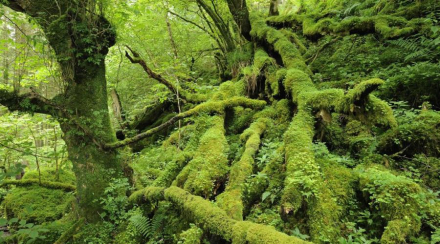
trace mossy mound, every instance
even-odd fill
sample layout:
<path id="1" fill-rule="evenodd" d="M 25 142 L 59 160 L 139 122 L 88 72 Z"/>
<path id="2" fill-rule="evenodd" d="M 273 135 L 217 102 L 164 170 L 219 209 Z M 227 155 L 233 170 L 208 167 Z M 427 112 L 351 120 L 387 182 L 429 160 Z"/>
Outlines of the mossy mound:
<path id="1" fill-rule="evenodd" d="M 53 221 L 60 219 L 63 215 L 69 211 L 70 204 L 74 198 L 72 193 L 68 193 L 63 190 L 45 188 L 37 185 L 22 186 L 14 187 L 5 197 L 3 203 L 5 213 L 8 218 L 16 217 L 21 220 L 25 220 L 36 224 L 40 224 Z M 60 179 L 71 184 L 75 182 L 75 178 L 71 172 L 62 172 L 59 176 Z M 41 174 L 43 179 L 48 179 L 55 180 L 55 175 L 53 170 L 42 170 Z M 25 180 L 38 179 L 38 172 L 33 171 L 26 174 L 23 178 Z"/>

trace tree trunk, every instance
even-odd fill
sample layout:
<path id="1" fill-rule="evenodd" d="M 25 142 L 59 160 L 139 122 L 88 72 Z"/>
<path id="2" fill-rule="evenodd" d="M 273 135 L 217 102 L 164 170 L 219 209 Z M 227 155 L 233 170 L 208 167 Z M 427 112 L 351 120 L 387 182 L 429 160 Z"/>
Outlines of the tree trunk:
<path id="1" fill-rule="evenodd" d="M 73 111 L 81 124 L 90 130 L 91 135 L 84 135 L 84 132 L 79 129 L 76 123 L 69 120 L 60 124 L 65 135 L 64 139 L 66 143 L 70 160 L 73 162 L 73 167 L 77 180 L 77 198 L 81 216 L 86 217 L 88 221 L 94 222 L 100 220 L 99 214 L 101 210 L 99 200 L 103 195 L 104 190 L 112 178 L 116 178 L 123 177 L 123 172 L 122 161 L 118 156 L 117 151 L 105 151 L 100 149 L 95 138 L 99 138 L 103 142 L 107 143 L 116 141 L 115 134 L 110 122 L 107 99 L 105 72 L 105 65 L 103 61 L 97 68 L 96 76 L 88 77 L 80 83 L 74 83 L 67 91 L 67 99 L 64 104 L 69 111 Z"/>
<path id="2" fill-rule="evenodd" d="M 233 16 L 234 20 L 239 28 L 240 31 L 243 36 L 247 40 L 252 42 L 252 38 L 250 34 L 251 28 L 251 24 L 249 18 L 249 11 L 245 0 L 227 0 L 228 6 L 230 11 Z"/>
<path id="3" fill-rule="evenodd" d="M 36 112 L 44 112 L 55 116 L 60 122 L 67 148 L 77 179 L 77 199 L 79 214 L 90 222 L 99 222 L 102 209 L 100 201 L 105 189 L 113 178 L 124 177 L 123 161 L 116 150 L 105 151 L 101 148 L 101 144 L 116 142 L 116 137 L 110 121 L 105 73 L 105 64 L 104 60 L 108 50 L 115 43 L 115 33 L 108 21 L 97 12 L 95 1 L 82 0 L 73 2 L 68 0 L 60 0 L 55 4 L 49 0 L 28 1 L 20 0 L 11 0 L 3 4 L 17 11 L 23 12 L 32 17 L 39 23 L 56 54 L 62 71 L 62 78 L 68 84 L 65 92 L 48 101 L 34 94 L 40 102 Z M 3 103 L 11 109 L 25 110 L 15 99 L 9 99 L 3 94 Z M 14 94 L 6 94 L 14 98 Z M 7 103 L 15 100 L 15 104 Z M 47 105 L 41 105 L 42 101 Z M 53 109 L 47 109 L 48 105 Z"/>
<path id="4" fill-rule="evenodd" d="M 279 1 L 281 0 L 271 0 L 270 3 L 269 16 L 278 16 L 279 14 Z"/>

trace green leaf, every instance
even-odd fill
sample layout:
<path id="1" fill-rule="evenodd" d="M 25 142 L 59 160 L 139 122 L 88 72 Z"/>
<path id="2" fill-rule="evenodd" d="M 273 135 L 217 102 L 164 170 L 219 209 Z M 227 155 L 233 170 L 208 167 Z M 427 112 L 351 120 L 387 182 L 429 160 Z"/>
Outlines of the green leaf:
<path id="1" fill-rule="evenodd" d="M 10 225 L 11 224 L 16 223 L 20 220 L 17 218 L 13 218 L 9 220 Z"/>
<path id="2" fill-rule="evenodd" d="M 32 231 L 29 233 L 29 237 L 33 239 L 37 238 L 39 236 L 38 231 Z"/>
<path id="3" fill-rule="evenodd" d="M 31 228 L 35 225 L 33 223 L 29 223 L 24 226 L 27 228 Z"/>
<path id="4" fill-rule="evenodd" d="M 4 226 L 7 225 L 8 221 L 7 219 L 1 218 L 0 221 L 0 226 Z"/>
<path id="5" fill-rule="evenodd" d="M 267 192 L 267 191 L 263 193 L 262 196 L 262 201 L 264 201 L 270 194 L 271 196 L 271 192 Z"/>

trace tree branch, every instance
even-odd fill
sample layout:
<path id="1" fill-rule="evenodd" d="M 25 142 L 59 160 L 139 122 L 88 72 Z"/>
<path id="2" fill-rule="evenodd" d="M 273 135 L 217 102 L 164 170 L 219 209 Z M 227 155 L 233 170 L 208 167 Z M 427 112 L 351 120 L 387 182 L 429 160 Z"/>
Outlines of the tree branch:
<path id="1" fill-rule="evenodd" d="M 216 37 L 212 34 L 214 33 L 212 33 L 202 26 L 201 26 L 193 21 L 189 20 L 184 17 L 183 17 L 180 15 L 169 10 L 168 11 L 169 13 L 177 17 L 185 22 L 189 23 L 195 26 L 201 30 L 205 32 L 214 39 L 216 39 Z"/>
<path id="2" fill-rule="evenodd" d="M 51 115 L 55 115 L 59 112 L 59 108 L 53 101 L 46 98 L 40 95 L 31 87 L 31 91 L 27 93 L 21 95 L 15 92 L 11 92 L 4 89 L 0 89 L 0 104 L 6 107 L 11 111 L 21 111 L 26 112 L 47 114 Z"/>
<path id="3" fill-rule="evenodd" d="M 140 58 L 140 55 L 129 47 L 130 46 L 126 46 L 130 51 L 132 53 L 133 57 L 127 52 L 126 51 L 126 56 L 130 61 L 131 63 L 135 64 L 139 64 L 149 76 L 150 77 L 158 81 L 166 86 L 169 90 L 175 94 L 176 94 L 177 90 L 177 88 L 170 82 L 164 78 L 159 74 L 150 69 L 144 60 Z"/>
<path id="4" fill-rule="evenodd" d="M 44 158 L 49 159 L 53 159 L 56 157 L 51 157 L 38 154 L 36 154 L 22 150 L 21 149 L 9 146 L 0 142 L 0 146 L 1 146 L 10 150 L 16 151 L 17 152 L 22 153 L 26 155 L 30 155 L 36 157 Z M 18 144 L 13 143 L 16 145 Z"/>
<path id="5" fill-rule="evenodd" d="M 100 146 L 105 150 L 110 150 L 119 148 L 135 143 L 148 137 L 170 126 L 176 122 L 196 114 L 203 113 L 213 113 L 211 112 L 223 113 L 225 109 L 238 106 L 253 108 L 261 108 L 266 105 L 266 101 L 256 100 L 240 97 L 235 97 L 228 100 L 223 101 L 219 101 L 207 102 L 199 105 L 192 109 L 185 112 L 179 114 L 175 116 L 166 122 L 156 127 L 130 138 L 118 142 L 107 144 Z"/>

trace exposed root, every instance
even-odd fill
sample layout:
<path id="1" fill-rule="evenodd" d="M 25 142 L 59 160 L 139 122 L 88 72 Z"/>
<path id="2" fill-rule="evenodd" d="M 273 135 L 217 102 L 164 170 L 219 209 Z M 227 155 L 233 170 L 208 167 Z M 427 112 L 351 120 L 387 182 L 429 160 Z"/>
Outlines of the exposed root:
<path id="1" fill-rule="evenodd" d="M 240 160 L 234 164 L 231 168 L 228 185 L 225 192 L 217 197 L 217 201 L 220 207 L 226 211 L 228 215 L 237 220 L 243 220 L 243 208 L 244 210 L 243 202 L 243 185 L 246 179 L 253 173 L 254 163 L 254 158 L 259 148 L 261 141 L 261 136 L 266 129 L 269 118 L 260 118 L 249 127 L 241 136 L 241 140 L 246 142 L 245 150 Z"/>
<path id="2" fill-rule="evenodd" d="M 282 243 L 309 243 L 300 239 L 277 231 L 272 227 L 267 226 L 244 221 L 238 221 L 231 218 L 221 209 L 212 205 L 212 203 L 202 198 L 191 194 L 177 187 L 172 187 L 168 188 L 147 188 L 136 192 L 128 199 L 133 203 L 141 204 L 156 201 L 165 200 L 174 204 L 182 210 L 187 216 L 191 220 L 200 228 L 213 234 L 219 235 L 227 241 L 235 243 L 256 243 L 267 244 L 271 243 L 275 244 Z"/>

